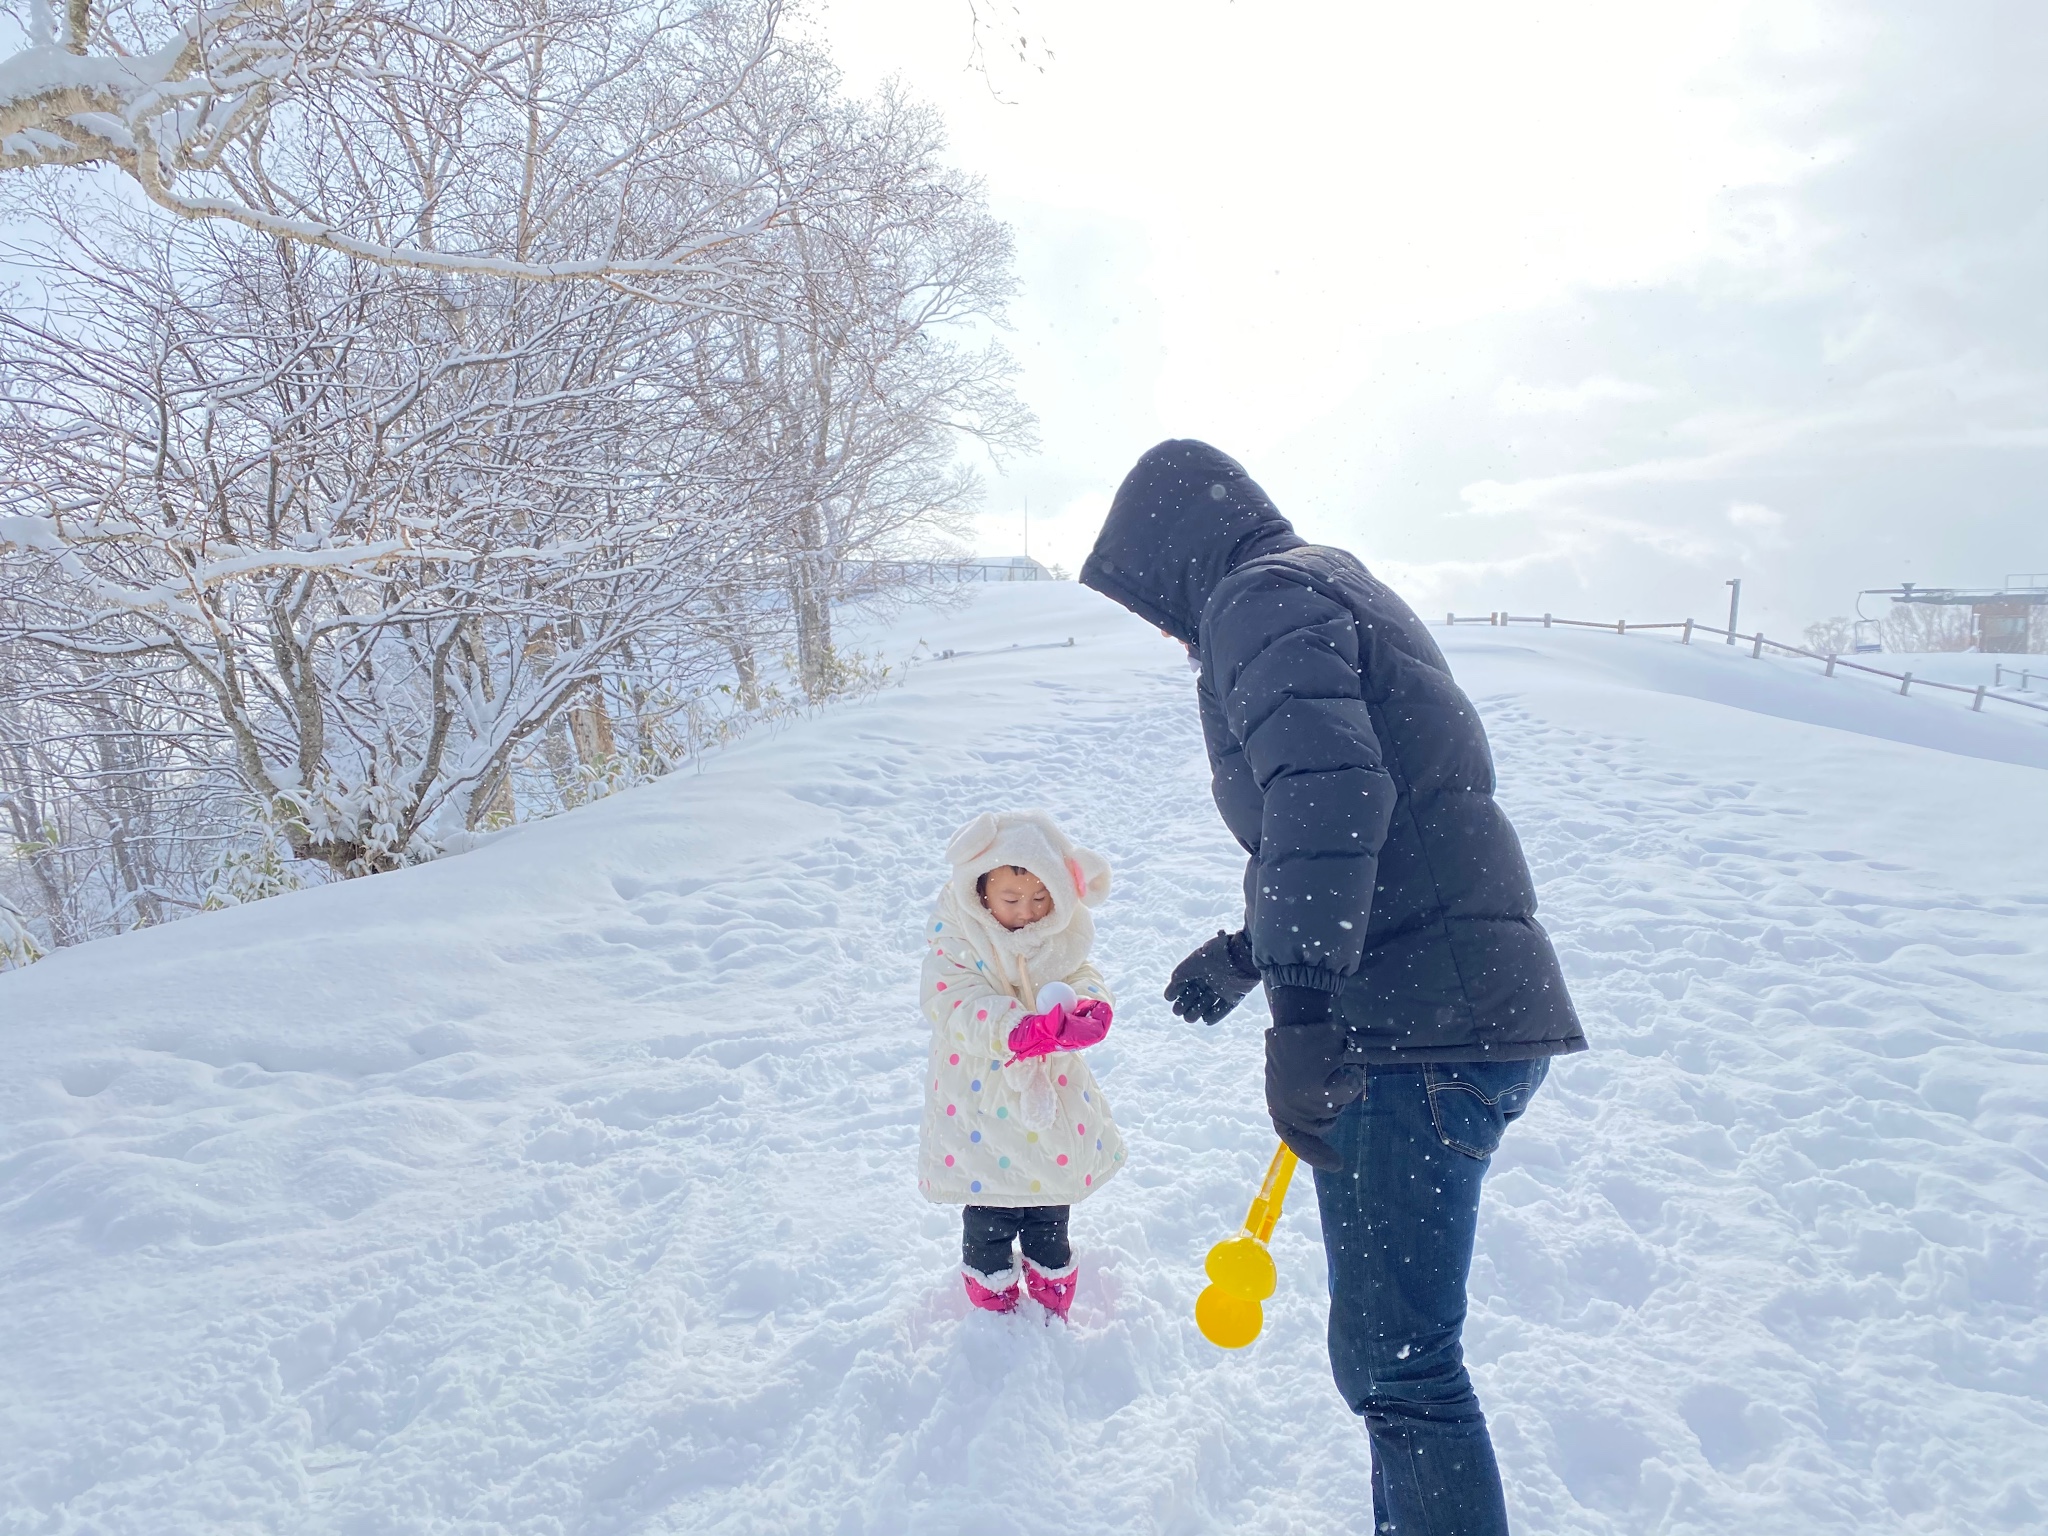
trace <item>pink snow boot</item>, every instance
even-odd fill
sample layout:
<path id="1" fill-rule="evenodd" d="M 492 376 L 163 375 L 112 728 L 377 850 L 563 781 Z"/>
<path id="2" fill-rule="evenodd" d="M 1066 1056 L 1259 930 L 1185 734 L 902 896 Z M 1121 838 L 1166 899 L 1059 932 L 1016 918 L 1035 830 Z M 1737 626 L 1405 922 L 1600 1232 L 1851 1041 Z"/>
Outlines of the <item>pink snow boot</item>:
<path id="1" fill-rule="evenodd" d="M 970 1268 L 963 1267 L 962 1276 L 968 1297 L 975 1308 L 994 1313 L 1009 1313 L 1016 1309 L 1019 1299 L 1019 1287 L 1015 1270 L 1009 1270 L 1000 1275 L 984 1275 Z"/>
<path id="2" fill-rule="evenodd" d="M 1077 1284 L 1077 1264 L 1072 1262 L 1058 1270 L 1045 1270 L 1026 1258 L 1023 1265 L 1026 1285 L 1030 1296 L 1050 1314 L 1066 1322 Z"/>

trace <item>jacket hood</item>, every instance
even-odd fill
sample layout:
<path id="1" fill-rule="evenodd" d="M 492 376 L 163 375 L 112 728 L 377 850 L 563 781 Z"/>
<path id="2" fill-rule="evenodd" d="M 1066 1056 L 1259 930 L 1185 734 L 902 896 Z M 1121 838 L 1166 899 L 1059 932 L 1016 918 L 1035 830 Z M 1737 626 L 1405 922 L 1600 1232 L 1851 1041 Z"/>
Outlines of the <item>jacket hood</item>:
<path id="1" fill-rule="evenodd" d="M 1106 900 L 1112 880 L 1108 863 L 1098 852 L 1074 844 L 1048 814 L 1038 810 L 979 814 L 957 833 L 945 851 L 952 873 L 938 903 L 942 919 L 969 934 L 981 957 L 994 966 L 995 979 L 1026 1003 L 1035 1001 L 1035 984 L 1067 976 L 1088 958 L 1095 929 L 1089 909 Z M 983 904 L 975 885 L 982 874 L 1002 866 L 1022 867 L 1041 879 L 1053 899 L 1053 912 L 1018 930 L 1005 929 Z"/>
<path id="2" fill-rule="evenodd" d="M 1233 458 L 1206 443 L 1190 439 L 1165 441 L 1143 454 L 1121 483 L 1099 536 L 1080 573 L 1080 581 L 1190 645 L 1197 645 L 1200 617 L 1211 593 L 1226 574 L 1252 557 L 1304 544 L 1263 490 Z"/>
<path id="3" fill-rule="evenodd" d="M 1005 866 L 1025 868 L 1047 886 L 1055 911 L 1032 928 L 1060 929 L 1072 921 L 1078 908 L 1098 906 L 1109 894 L 1111 876 L 1107 861 L 1098 853 L 1073 843 L 1047 812 L 1024 811 L 979 814 L 956 834 L 945 852 L 952 869 L 950 885 L 960 904 L 971 909 L 980 905 L 975 886 L 981 875 Z"/>

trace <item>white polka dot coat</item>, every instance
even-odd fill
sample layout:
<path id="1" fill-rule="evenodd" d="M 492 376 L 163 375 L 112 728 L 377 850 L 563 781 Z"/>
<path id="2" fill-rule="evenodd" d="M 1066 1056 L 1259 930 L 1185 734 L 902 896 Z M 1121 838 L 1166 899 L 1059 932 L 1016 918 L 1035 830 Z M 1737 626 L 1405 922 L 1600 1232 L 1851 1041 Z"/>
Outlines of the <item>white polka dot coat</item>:
<path id="1" fill-rule="evenodd" d="M 1122 1168 L 1126 1149 L 1085 1052 L 1064 1052 L 1009 1066 L 1008 1033 L 1034 1009 L 1038 985 L 1062 979 L 1082 998 L 1115 999 L 1087 956 L 1094 928 L 1087 909 L 1108 894 L 1108 869 L 1099 856 L 1073 846 L 1042 812 L 976 817 L 948 849 L 955 872 L 927 924 L 920 1000 L 933 1031 L 925 1075 L 919 1163 L 919 1190 L 934 1202 L 1002 1206 L 1070 1205 L 1085 1199 Z M 1000 865 L 1024 866 L 1045 881 L 1054 898 L 1053 915 L 1014 933 L 1002 929 L 980 903 L 973 886 L 981 874 Z"/>

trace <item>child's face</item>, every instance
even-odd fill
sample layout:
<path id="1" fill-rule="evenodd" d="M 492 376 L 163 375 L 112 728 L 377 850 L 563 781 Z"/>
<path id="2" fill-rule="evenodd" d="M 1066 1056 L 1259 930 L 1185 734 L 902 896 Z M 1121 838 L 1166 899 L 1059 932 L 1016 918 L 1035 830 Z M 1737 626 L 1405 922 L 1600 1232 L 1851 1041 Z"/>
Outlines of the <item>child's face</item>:
<path id="1" fill-rule="evenodd" d="M 989 873 L 983 887 L 983 904 L 999 922 L 1008 930 L 1018 930 L 1049 915 L 1053 909 L 1053 899 L 1042 881 L 1028 872 L 1003 866 Z"/>

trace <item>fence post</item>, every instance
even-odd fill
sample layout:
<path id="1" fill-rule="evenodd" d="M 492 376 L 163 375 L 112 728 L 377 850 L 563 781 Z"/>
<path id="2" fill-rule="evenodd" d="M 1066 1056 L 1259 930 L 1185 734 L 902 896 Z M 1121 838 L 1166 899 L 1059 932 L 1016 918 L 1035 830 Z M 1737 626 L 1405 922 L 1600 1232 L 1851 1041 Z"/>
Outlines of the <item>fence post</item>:
<path id="1" fill-rule="evenodd" d="M 2002 686 L 2002 673 L 2003 669 L 2001 664 L 1994 664 L 1994 682 L 1992 686 L 1998 687 Z"/>
<path id="2" fill-rule="evenodd" d="M 1764 637 L 1760 631 L 1755 633 L 1752 654 L 1752 658 L 1760 658 Z"/>
<path id="3" fill-rule="evenodd" d="M 1831 653 L 1826 658 L 1824 676 L 1829 677 L 1835 676 L 1836 656 Z"/>
<path id="4" fill-rule="evenodd" d="M 1986 685 L 1979 685 L 1976 689 L 1972 707 L 1974 711 L 1981 712 L 1986 692 Z"/>
<path id="5" fill-rule="evenodd" d="M 1547 629 L 1552 627 L 1552 615 L 1547 612 L 1543 616 L 1543 627 Z"/>
<path id="6" fill-rule="evenodd" d="M 1689 616 L 1684 622 L 1684 627 L 1680 643 L 1689 645 L 1693 628 L 1694 622 Z"/>
<path id="7" fill-rule="evenodd" d="M 1901 696 L 1905 696 L 1908 692 L 1910 685 L 1913 680 L 1913 674 L 1909 671 L 1903 675 L 1899 692 Z"/>
<path id="8" fill-rule="evenodd" d="M 1617 622 L 1617 633 L 1624 636 L 1626 632 L 1626 619 Z"/>
<path id="9" fill-rule="evenodd" d="M 1447 612 L 1446 619 L 1446 627 L 1454 627 L 1456 620 L 1455 614 L 1451 612 Z"/>

